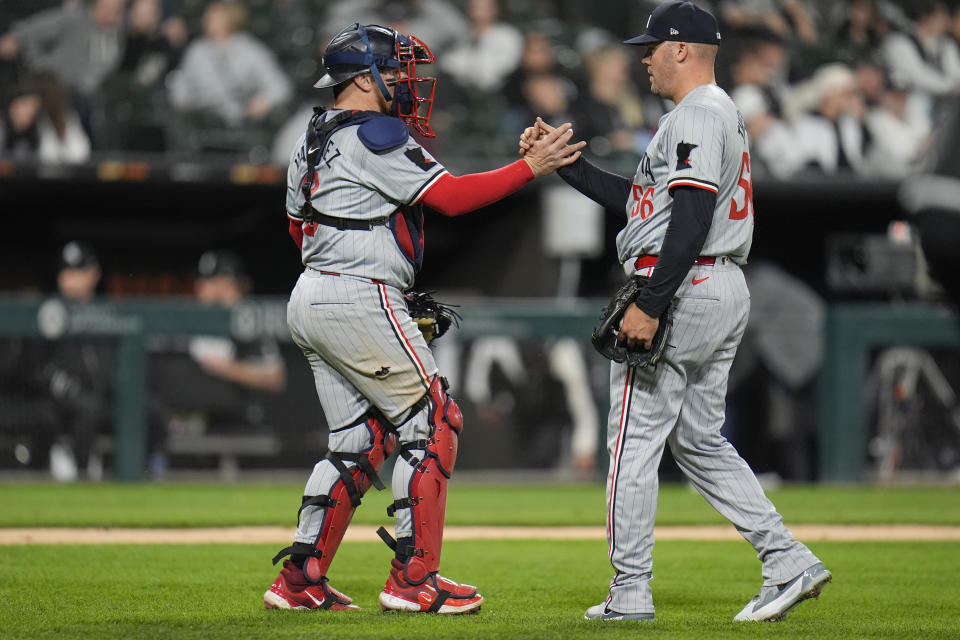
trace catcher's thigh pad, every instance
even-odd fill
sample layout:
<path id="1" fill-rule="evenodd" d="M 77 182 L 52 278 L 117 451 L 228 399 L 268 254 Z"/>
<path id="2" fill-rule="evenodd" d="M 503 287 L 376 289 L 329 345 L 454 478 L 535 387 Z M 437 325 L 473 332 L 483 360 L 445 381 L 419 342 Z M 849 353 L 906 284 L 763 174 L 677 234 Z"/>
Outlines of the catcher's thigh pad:
<path id="1" fill-rule="evenodd" d="M 383 529 L 380 535 L 396 550 L 398 557 L 404 560 L 404 579 L 413 584 L 420 584 L 432 573 L 438 571 L 441 553 L 448 482 L 457 456 L 459 435 L 462 429 L 462 414 L 457 404 L 446 392 L 446 381 L 436 376 L 425 398 L 426 402 L 422 410 L 426 412 L 430 430 L 428 439 L 400 443 L 400 454 L 413 469 L 408 486 L 407 497 L 396 501 L 386 511 L 390 517 L 399 509 L 410 508 L 413 526 L 413 537 L 395 542 Z M 414 453 L 419 450 L 422 459 Z"/>
<path id="2" fill-rule="evenodd" d="M 393 427 L 382 418 L 367 414 L 354 428 L 364 428 L 369 431 L 371 444 L 361 452 L 342 452 L 330 451 L 325 459 L 317 464 L 334 466 L 339 476 L 326 495 L 303 496 L 297 519 L 309 508 L 321 509 L 323 513 L 315 544 L 297 542 L 278 553 L 273 560 L 274 564 L 287 555 L 305 555 L 306 559 L 301 567 L 307 579 L 316 582 L 325 576 L 344 534 L 361 499 L 372 484 L 379 490 L 385 488 L 378 474 L 396 446 L 396 435 Z"/>

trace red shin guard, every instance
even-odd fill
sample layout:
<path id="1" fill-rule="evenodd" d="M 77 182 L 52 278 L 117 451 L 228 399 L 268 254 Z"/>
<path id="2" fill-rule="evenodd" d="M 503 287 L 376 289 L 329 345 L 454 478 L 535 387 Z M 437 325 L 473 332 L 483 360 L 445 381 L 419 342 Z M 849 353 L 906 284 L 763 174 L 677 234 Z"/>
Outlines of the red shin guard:
<path id="1" fill-rule="evenodd" d="M 326 574 L 361 498 L 372 485 L 380 489 L 385 488 L 377 475 L 396 446 L 396 435 L 392 428 L 379 418 L 370 416 L 364 421 L 371 434 L 372 445 L 367 449 L 358 453 L 330 452 L 326 459 L 338 469 L 341 477 L 333 486 L 328 495 L 304 496 L 300 512 L 311 506 L 323 509 L 322 522 L 314 545 L 298 542 L 280 552 L 274 559 L 274 564 L 286 555 L 307 555 L 302 567 L 305 577 L 312 582 L 319 582 Z M 349 469 L 344 461 L 353 462 L 357 465 Z"/>
<path id="2" fill-rule="evenodd" d="M 457 457 L 459 435 L 463 424 L 461 412 L 454 400 L 446 394 L 446 383 L 440 376 L 434 378 L 427 396 L 428 423 L 431 429 L 429 438 L 424 441 L 405 443 L 401 448 L 401 454 L 413 449 L 423 449 L 424 459 L 420 460 L 409 454 L 403 457 L 415 469 L 409 483 L 409 499 L 398 501 L 390 513 L 397 508 L 410 507 L 414 529 L 412 544 L 404 545 L 397 549 L 398 555 L 404 559 L 403 577 L 410 584 L 421 584 L 430 574 L 439 571 L 447 494 L 447 485 Z"/>

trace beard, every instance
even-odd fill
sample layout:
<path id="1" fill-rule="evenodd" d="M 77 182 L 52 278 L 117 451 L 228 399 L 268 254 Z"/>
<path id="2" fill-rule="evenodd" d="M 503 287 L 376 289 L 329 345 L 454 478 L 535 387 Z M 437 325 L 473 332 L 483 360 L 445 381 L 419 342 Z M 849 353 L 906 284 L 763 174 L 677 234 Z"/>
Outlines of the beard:
<path id="1" fill-rule="evenodd" d="M 649 76 L 650 90 L 653 95 L 663 96 L 661 89 L 658 85 L 653 76 Z"/>

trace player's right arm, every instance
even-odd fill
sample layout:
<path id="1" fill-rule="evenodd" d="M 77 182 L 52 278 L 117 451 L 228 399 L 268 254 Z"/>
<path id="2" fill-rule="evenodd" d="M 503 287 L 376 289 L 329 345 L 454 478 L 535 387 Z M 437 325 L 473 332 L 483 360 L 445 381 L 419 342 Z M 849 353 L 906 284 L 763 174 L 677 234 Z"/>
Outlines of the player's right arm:
<path id="1" fill-rule="evenodd" d="M 576 190 L 607 209 L 622 210 L 631 194 L 632 181 L 621 176 L 603 170 L 579 156 L 575 162 L 557 169 L 557 174 L 566 182 Z M 535 125 L 525 130 L 520 138 L 520 154 L 526 157 L 535 141 L 544 133 L 549 134 L 555 129 L 538 117 Z M 582 147 L 586 145 L 585 141 L 581 143 Z"/>
<path id="2" fill-rule="evenodd" d="M 546 175 L 580 160 L 580 151 L 586 143 L 568 144 L 573 131 L 567 122 L 534 143 L 522 159 L 496 170 L 457 177 L 446 173 L 426 189 L 418 201 L 448 216 L 457 216 L 493 203 L 517 191 L 534 178 Z"/>

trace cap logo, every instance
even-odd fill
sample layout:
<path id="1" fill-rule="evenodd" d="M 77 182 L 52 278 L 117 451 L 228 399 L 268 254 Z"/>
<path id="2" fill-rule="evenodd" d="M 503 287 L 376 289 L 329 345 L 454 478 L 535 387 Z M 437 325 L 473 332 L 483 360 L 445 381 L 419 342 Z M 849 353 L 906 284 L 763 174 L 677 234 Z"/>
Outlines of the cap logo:
<path id="1" fill-rule="evenodd" d="M 670 35 L 679 35 L 679 31 L 676 29 L 671 27 L 670 30 Z"/>
<path id="2" fill-rule="evenodd" d="M 652 21 L 652 12 L 648 17 L 648 19 L 646 25 L 646 29 L 649 30 L 651 19 Z"/>

